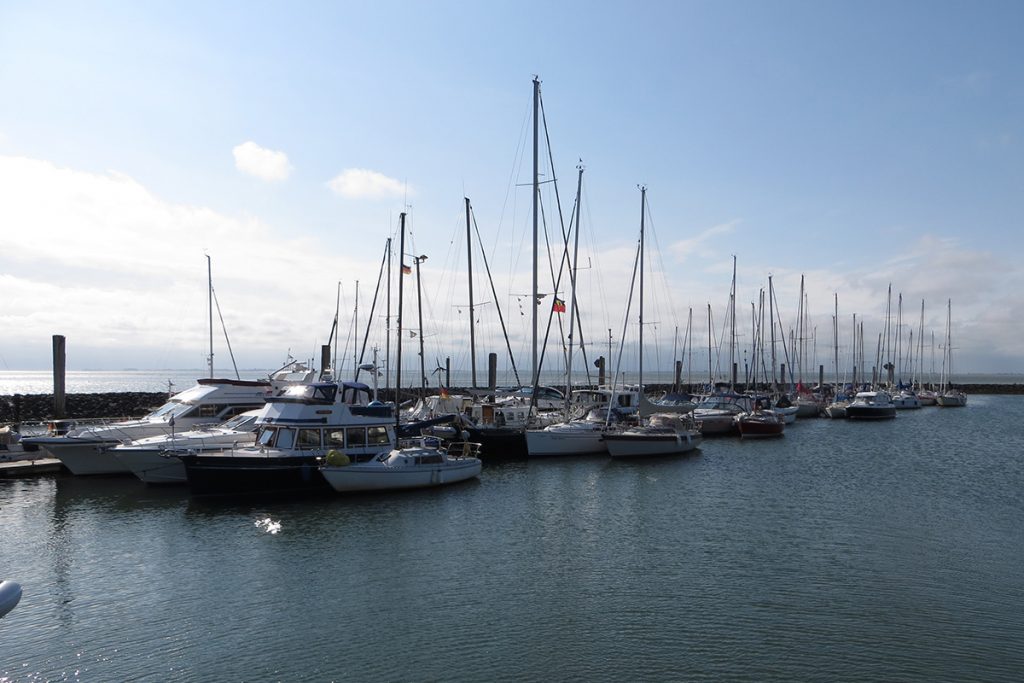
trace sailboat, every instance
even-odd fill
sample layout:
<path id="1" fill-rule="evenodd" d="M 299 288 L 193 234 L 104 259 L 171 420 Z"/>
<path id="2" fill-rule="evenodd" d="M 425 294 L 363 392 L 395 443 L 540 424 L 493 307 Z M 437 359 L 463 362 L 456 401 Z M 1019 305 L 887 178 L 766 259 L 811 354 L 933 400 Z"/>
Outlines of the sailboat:
<path id="1" fill-rule="evenodd" d="M 959 407 L 966 406 L 967 397 L 964 392 L 954 388 L 950 383 L 952 371 L 951 318 L 951 300 L 947 301 L 946 337 L 943 355 L 942 376 L 940 390 L 936 398 L 937 405 L 943 407 Z"/>
<path id="2" fill-rule="evenodd" d="M 656 413 L 650 417 L 647 423 L 618 432 L 609 432 L 604 435 L 605 445 L 611 457 L 618 458 L 643 456 L 680 454 L 694 450 L 702 442 L 702 436 L 691 417 L 678 414 Z M 641 187 L 641 215 L 639 249 L 639 339 L 638 348 L 639 358 L 638 381 L 640 389 L 640 396 L 643 397 L 643 322 L 644 298 L 644 219 L 646 211 L 646 187 Z"/>

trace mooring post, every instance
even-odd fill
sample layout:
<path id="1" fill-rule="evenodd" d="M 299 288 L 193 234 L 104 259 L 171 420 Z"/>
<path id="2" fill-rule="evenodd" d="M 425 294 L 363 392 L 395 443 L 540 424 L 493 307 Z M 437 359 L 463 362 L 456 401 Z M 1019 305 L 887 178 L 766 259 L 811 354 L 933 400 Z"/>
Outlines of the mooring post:
<path id="1" fill-rule="evenodd" d="M 675 360 L 675 371 L 673 387 L 673 392 L 678 393 L 681 388 L 682 360 Z"/>
<path id="2" fill-rule="evenodd" d="M 62 335 L 53 335 L 52 339 L 53 353 L 54 409 L 54 417 L 58 419 L 64 418 L 66 413 L 65 376 L 65 337 Z"/>
<path id="3" fill-rule="evenodd" d="M 451 387 L 450 372 L 451 374 L 450 365 L 450 357 L 446 357 L 445 368 L 445 387 L 450 389 Z"/>
<path id="4" fill-rule="evenodd" d="M 488 389 L 493 393 L 496 389 L 497 367 L 497 353 L 488 353 Z"/>
<path id="5" fill-rule="evenodd" d="M 598 385 L 602 386 L 606 384 L 605 362 L 605 358 L 603 356 L 599 356 L 596 362 L 598 369 Z"/>
<path id="6" fill-rule="evenodd" d="M 819 378 L 818 387 L 824 387 L 824 366 L 819 364 Z"/>

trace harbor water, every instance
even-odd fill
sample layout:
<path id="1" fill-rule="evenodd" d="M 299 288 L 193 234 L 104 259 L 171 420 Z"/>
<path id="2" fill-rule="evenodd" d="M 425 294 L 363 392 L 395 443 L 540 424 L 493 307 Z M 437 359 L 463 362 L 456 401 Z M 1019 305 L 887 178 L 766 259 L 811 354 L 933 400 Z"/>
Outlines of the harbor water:
<path id="1" fill-rule="evenodd" d="M 0 577 L 18 581 L 25 591 L 20 605 L 0 621 L 0 681 L 307 681 L 656 680 L 1019 681 L 1024 662 L 1024 397 L 974 395 L 966 408 L 904 411 L 888 422 L 798 421 L 778 440 L 707 439 L 693 456 L 625 462 L 596 457 L 488 463 L 478 481 L 432 491 L 279 501 L 192 500 L 183 489 L 152 488 L 130 478 L 78 478 L 66 475 L 0 480 Z"/>

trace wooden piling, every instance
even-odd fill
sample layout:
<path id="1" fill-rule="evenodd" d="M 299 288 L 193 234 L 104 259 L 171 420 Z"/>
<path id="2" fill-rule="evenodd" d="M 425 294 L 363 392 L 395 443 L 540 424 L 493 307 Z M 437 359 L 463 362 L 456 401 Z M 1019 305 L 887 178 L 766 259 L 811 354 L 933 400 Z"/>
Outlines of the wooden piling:
<path id="1" fill-rule="evenodd" d="M 65 374 L 66 358 L 66 341 L 64 335 L 53 335 L 52 339 L 53 353 L 54 409 L 54 417 L 60 419 L 66 416 Z"/>

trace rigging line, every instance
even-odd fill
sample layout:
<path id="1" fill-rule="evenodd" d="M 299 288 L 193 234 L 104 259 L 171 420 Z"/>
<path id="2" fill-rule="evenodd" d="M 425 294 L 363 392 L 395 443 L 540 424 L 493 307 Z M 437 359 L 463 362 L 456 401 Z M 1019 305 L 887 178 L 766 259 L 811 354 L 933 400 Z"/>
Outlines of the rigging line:
<path id="1" fill-rule="evenodd" d="M 611 395 L 609 399 L 609 407 L 606 419 L 606 426 L 610 423 L 612 411 L 616 398 L 616 388 L 618 388 L 623 350 L 625 345 L 626 337 L 626 332 L 630 315 L 634 289 L 636 282 L 636 276 L 639 265 L 641 245 L 638 239 L 626 309 L 623 321 L 622 332 L 617 358 L 615 371 L 611 389 Z M 642 386 L 640 390 L 642 394 Z"/>
<path id="2" fill-rule="evenodd" d="M 486 252 L 483 246 L 474 212 L 471 205 L 471 216 L 478 243 L 493 296 L 506 346 L 509 355 L 509 359 L 515 376 L 517 385 L 521 385 L 521 382 L 510 342 L 508 333 L 497 293 L 495 287 Z"/>
<path id="3" fill-rule="evenodd" d="M 539 203 L 544 231 L 545 245 L 547 249 L 549 272 L 552 280 L 553 288 L 553 298 L 557 296 L 565 258 L 565 253 L 564 248 L 557 279 L 554 272 L 554 266 L 551 257 L 551 251 L 550 240 L 547 228 L 546 214 L 543 208 L 543 203 Z M 552 319 L 554 315 L 553 305 L 548 316 L 544 339 L 539 352 L 538 365 L 538 377 L 534 380 L 538 383 L 534 388 L 535 392 L 539 383 L 539 377 L 543 364 L 550 335 Z M 564 340 L 564 331 L 561 326 L 561 320 L 559 320 L 559 328 Z M 532 305 L 539 305 L 535 300 Z"/>
<path id="4" fill-rule="evenodd" d="M 240 379 L 240 377 L 235 360 L 225 324 L 217 296 L 214 288 L 211 286 L 211 290 L 221 324 L 229 354 L 230 355 L 236 376 L 236 379 Z"/>
<path id="5" fill-rule="evenodd" d="M 358 381 L 365 355 L 365 352 L 373 320 L 380 291 L 385 268 L 388 254 L 388 247 L 385 246 L 380 268 L 369 315 L 367 319 L 366 331 L 363 340 L 358 363 L 356 369 L 354 381 Z M 377 372 L 375 367 L 374 372 Z M 337 376 L 334 381 L 337 381 Z"/>

